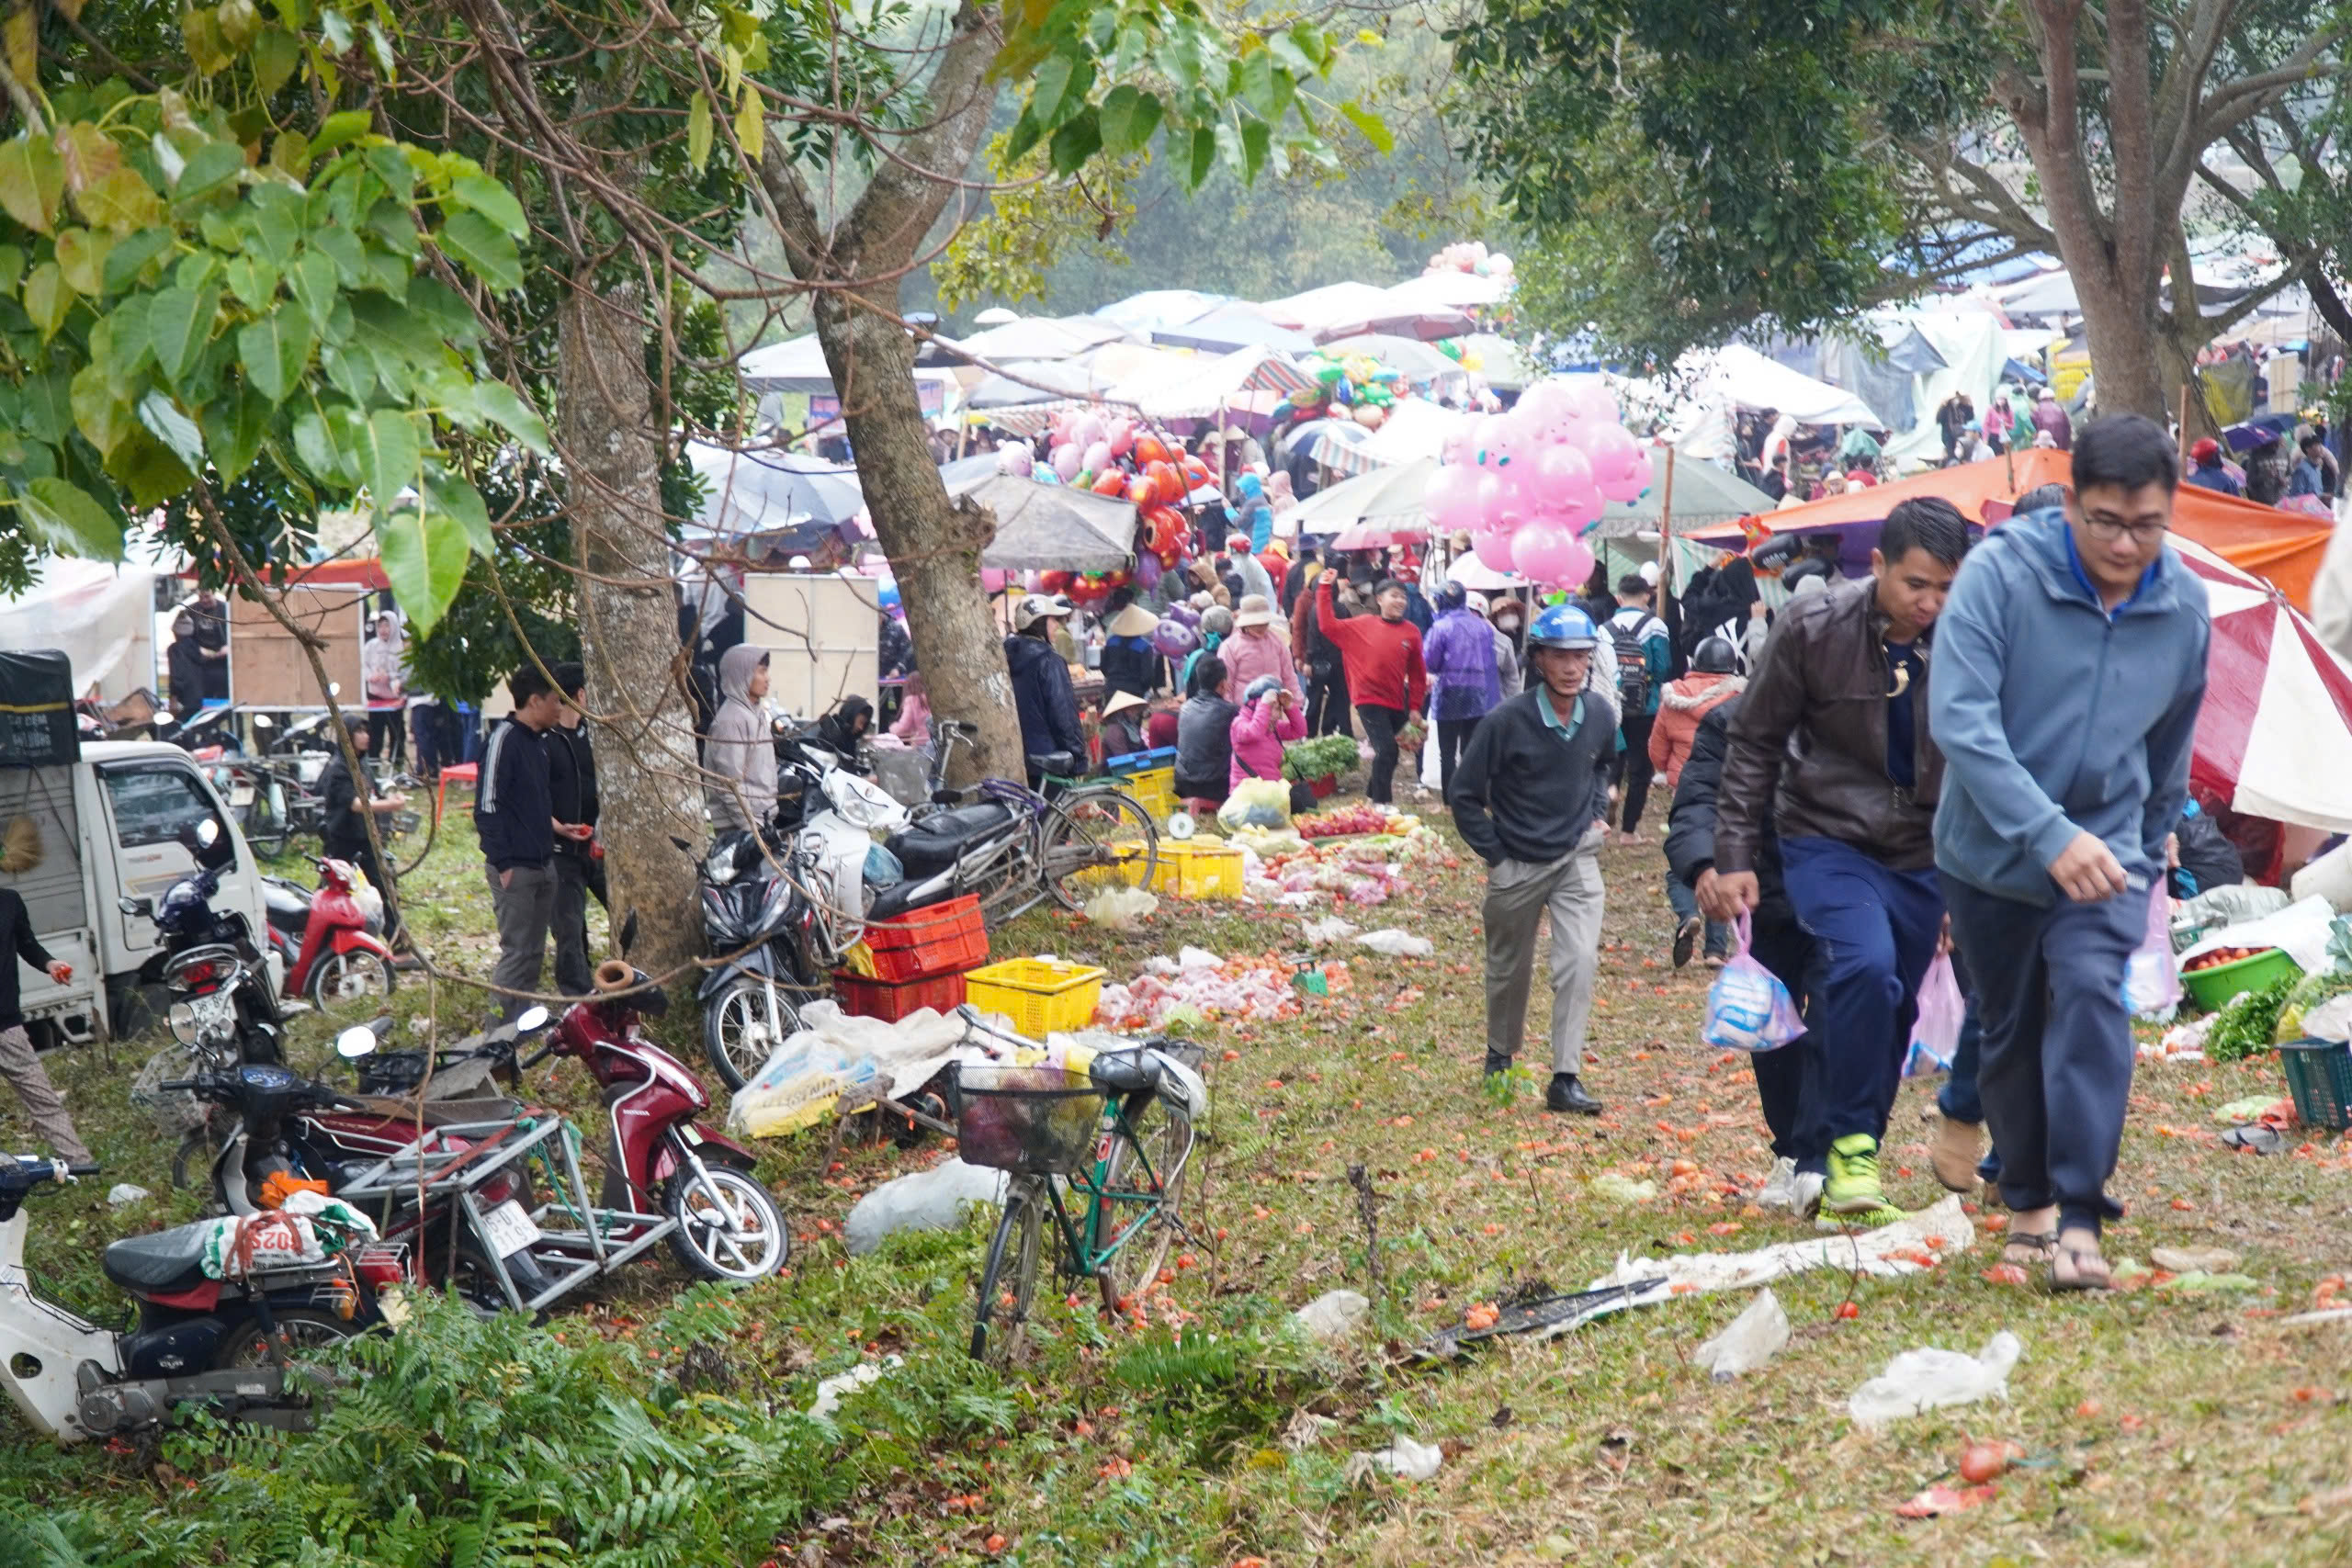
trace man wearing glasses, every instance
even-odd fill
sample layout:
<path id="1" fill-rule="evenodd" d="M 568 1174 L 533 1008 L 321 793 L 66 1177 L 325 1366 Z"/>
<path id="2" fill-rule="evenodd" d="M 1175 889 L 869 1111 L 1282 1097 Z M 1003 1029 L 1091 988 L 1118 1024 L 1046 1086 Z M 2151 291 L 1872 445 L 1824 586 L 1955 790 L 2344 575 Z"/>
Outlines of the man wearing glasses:
<path id="1" fill-rule="evenodd" d="M 2101 1220 L 2123 1213 L 2104 1191 L 2117 1159 L 2135 1051 L 2120 987 L 2128 956 L 2141 942 L 2187 790 L 2192 738 L 2205 686 L 2210 623 L 2203 586 L 2165 547 L 2180 469 L 2173 443 L 2154 423 L 2131 414 L 2091 422 L 2074 445 L 2074 498 L 2065 507 L 2013 518 L 1991 534 L 1959 577 L 1939 625 L 1928 719 L 1949 770 L 1935 824 L 1936 851 L 1956 943 L 1969 957 L 1983 1033 L 1978 1083 L 1988 1129 L 2002 1158 L 2001 1194 L 2012 1212 L 2005 1259 L 2023 1265 L 2047 1263 L 2053 1289 L 2106 1289 L 2110 1273 L 2099 1247 Z"/>

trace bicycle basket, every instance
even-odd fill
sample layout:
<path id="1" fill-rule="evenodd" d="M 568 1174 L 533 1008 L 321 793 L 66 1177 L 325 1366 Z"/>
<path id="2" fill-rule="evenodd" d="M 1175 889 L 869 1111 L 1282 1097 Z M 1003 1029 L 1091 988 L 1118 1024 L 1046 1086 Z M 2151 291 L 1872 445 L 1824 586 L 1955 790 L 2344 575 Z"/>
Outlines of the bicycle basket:
<path id="1" fill-rule="evenodd" d="M 956 1128 L 961 1156 L 966 1163 L 1025 1175 L 1066 1175 L 1075 1170 L 1092 1150 L 1107 1097 L 1086 1075 L 1049 1066 L 1021 1067 L 965 1063 L 956 1074 Z"/>

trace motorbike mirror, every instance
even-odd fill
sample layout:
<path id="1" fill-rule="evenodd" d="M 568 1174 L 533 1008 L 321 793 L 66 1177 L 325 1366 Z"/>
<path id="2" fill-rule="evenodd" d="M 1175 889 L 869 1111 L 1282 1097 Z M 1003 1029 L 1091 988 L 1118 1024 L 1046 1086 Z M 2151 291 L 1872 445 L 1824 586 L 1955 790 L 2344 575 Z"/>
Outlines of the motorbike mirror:
<path id="1" fill-rule="evenodd" d="M 123 914 L 134 916 L 142 916 L 149 912 L 146 900 L 128 896 L 120 896 L 118 900 L 118 908 Z"/>
<path id="2" fill-rule="evenodd" d="M 345 1030 L 337 1036 L 336 1048 L 338 1055 L 347 1060 L 356 1060 L 374 1053 L 378 1045 L 378 1039 L 374 1031 L 368 1026 L 360 1025 Z"/>
<path id="3" fill-rule="evenodd" d="M 547 1007 L 535 1005 L 519 1015 L 514 1022 L 514 1033 L 519 1037 L 538 1032 L 548 1024 L 552 1016 Z"/>
<path id="4" fill-rule="evenodd" d="M 252 716 L 252 723 L 258 729 L 266 729 L 276 728 L 276 721 L 266 714 L 256 714 Z"/>

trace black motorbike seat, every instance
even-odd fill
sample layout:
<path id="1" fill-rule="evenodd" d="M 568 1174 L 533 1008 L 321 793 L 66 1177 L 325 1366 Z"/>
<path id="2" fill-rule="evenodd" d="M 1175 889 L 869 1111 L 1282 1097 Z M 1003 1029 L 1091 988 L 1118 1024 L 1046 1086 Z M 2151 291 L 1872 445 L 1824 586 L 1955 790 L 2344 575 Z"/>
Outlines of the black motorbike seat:
<path id="1" fill-rule="evenodd" d="M 107 1245 L 102 1257 L 102 1270 L 109 1280 L 127 1291 L 147 1294 L 175 1294 L 196 1289 L 207 1280 L 201 1265 L 206 1242 L 214 1228 L 209 1222 L 198 1222 L 159 1232 L 125 1238 Z"/>
<path id="2" fill-rule="evenodd" d="M 926 886 L 930 878 L 910 878 L 874 892 L 868 900 L 865 914 L 868 920 L 886 919 L 917 907 L 914 898 L 917 890 Z"/>
<path id="3" fill-rule="evenodd" d="M 975 842 L 1000 830 L 1012 820 L 1012 810 L 1001 803 L 987 802 L 954 808 L 927 817 L 888 840 L 888 846 L 911 878 L 921 878 L 944 869 Z"/>
<path id="4" fill-rule="evenodd" d="M 1109 1093 L 1125 1094 L 1154 1088 L 1159 1083 L 1160 1074 L 1158 1063 L 1138 1051 L 1098 1055 L 1090 1065 L 1090 1077 L 1094 1086 Z"/>

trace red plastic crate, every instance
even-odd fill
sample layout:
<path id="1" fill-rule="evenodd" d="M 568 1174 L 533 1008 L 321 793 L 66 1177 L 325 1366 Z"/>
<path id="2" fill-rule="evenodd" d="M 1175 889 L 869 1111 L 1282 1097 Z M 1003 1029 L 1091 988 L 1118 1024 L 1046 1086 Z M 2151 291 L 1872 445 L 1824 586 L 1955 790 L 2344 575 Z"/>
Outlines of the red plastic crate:
<path id="1" fill-rule="evenodd" d="M 1306 781 L 1311 794 L 1317 799 L 1327 798 L 1336 792 L 1338 783 L 1336 775 L 1324 775 Z"/>
<path id="2" fill-rule="evenodd" d="M 879 979 L 899 983 L 967 971 L 989 962 L 989 946 L 978 896 L 965 896 L 868 925 L 864 936 Z"/>
<path id="3" fill-rule="evenodd" d="M 900 983 L 867 979 L 842 971 L 833 972 L 834 992 L 844 1013 L 895 1022 L 925 1007 L 944 1013 L 963 1004 L 967 994 L 963 973 L 952 973 Z"/>

